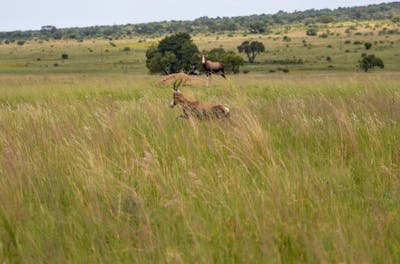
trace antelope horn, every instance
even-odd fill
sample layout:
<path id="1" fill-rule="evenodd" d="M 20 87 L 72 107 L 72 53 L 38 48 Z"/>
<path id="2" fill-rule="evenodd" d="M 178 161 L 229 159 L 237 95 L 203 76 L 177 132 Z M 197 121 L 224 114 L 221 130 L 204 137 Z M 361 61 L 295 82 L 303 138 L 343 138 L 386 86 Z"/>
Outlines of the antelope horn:
<path id="1" fill-rule="evenodd" d="M 181 84 L 183 80 L 184 79 L 178 79 L 180 80 L 176 80 L 174 83 L 174 88 L 172 88 L 176 91 L 178 91 L 178 89 Z"/>
<path id="2" fill-rule="evenodd" d="M 178 90 L 178 88 L 177 84 L 178 80 L 175 80 L 174 84 L 173 82 L 173 90 L 176 91 Z"/>

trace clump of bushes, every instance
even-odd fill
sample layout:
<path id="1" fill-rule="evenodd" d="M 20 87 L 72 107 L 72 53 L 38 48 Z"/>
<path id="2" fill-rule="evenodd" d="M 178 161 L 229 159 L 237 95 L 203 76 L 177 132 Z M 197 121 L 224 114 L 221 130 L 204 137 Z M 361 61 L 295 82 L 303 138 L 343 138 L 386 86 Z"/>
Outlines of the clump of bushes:
<path id="1" fill-rule="evenodd" d="M 64 52 L 61 56 L 62 59 L 64 60 L 69 59 L 69 55 L 65 53 Z"/>
<path id="2" fill-rule="evenodd" d="M 301 59 L 275 59 L 271 60 L 265 60 L 264 63 L 267 64 L 278 64 L 282 65 L 295 64 L 304 64 L 304 61 Z"/>
<path id="3" fill-rule="evenodd" d="M 384 68 L 384 64 L 382 60 L 378 57 L 377 57 L 373 54 L 368 55 L 364 53 L 361 55 L 361 59 L 358 62 L 358 67 L 366 72 L 370 69 L 373 69 L 374 67 L 378 67 L 382 69 Z"/>
<path id="4" fill-rule="evenodd" d="M 307 28 L 306 35 L 309 36 L 317 36 L 317 34 L 318 30 L 316 28 L 312 27 L 308 29 Z"/>
<path id="5" fill-rule="evenodd" d="M 364 45 L 367 50 L 368 50 L 372 47 L 372 43 L 368 42 L 365 42 Z"/>

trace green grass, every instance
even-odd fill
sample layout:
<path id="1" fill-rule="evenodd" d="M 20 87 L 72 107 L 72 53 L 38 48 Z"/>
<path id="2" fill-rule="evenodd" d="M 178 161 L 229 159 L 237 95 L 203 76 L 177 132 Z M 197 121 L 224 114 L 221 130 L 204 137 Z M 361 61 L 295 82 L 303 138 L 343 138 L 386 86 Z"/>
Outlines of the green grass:
<path id="1" fill-rule="evenodd" d="M 149 263 L 160 262 L 184 263 L 201 262 L 300 263 L 342 262 L 351 263 L 398 263 L 400 259 L 400 114 L 400 75 L 396 73 L 363 73 L 246 75 L 228 76 L 228 81 L 214 77 L 211 87 L 181 88 L 187 96 L 208 102 L 229 104 L 231 111 L 231 121 L 202 122 L 176 119 L 181 110 L 168 108 L 173 89 L 157 87 L 158 77 L 117 73 L 103 74 L 23 74 L 2 74 L 0 80 L 0 262 L 15 263 L 70 262 L 74 263 L 125 262 Z"/>
<path id="2" fill-rule="evenodd" d="M 391 29 L 399 26 L 389 21 L 364 21 L 366 22 L 331 24 L 318 24 L 319 35 L 323 33 L 327 34 L 328 38 L 321 38 L 317 36 L 306 36 L 306 26 L 298 24 L 289 25 L 285 27 L 272 26 L 268 34 L 259 35 L 240 32 L 220 34 L 200 34 L 192 36 L 194 43 L 198 46 L 200 51 L 220 47 L 237 52 L 237 48 L 244 40 L 261 41 L 265 46 L 267 52 L 257 55 L 255 64 L 245 64 L 240 70 L 259 74 L 263 74 L 285 68 L 292 72 L 358 72 L 357 65 L 362 53 L 374 54 L 383 60 L 385 67 L 385 71 L 400 71 L 400 34 L 381 35 L 382 28 Z M 99 39 L 80 42 L 74 40 L 44 41 L 32 40 L 21 46 L 14 43 L 8 45 L 4 44 L 0 45 L 0 74 L 12 73 L 33 74 L 56 73 L 107 74 L 111 73 L 144 74 L 148 72 L 145 65 L 145 53 L 148 47 L 157 43 L 162 37 L 149 36 L 151 37 L 134 37 L 130 39 L 112 40 L 113 41 Z M 269 64 L 264 62 L 275 60 L 302 60 L 304 64 Z M 371 49 L 367 51 L 364 46 L 363 42 L 369 42 L 373 44 Z M 60 56 L 65 53 L 69 55 L 68 59 L 62 60 Z M 350 27 L 355 28 L 349 33 L 345 32 Z M 130 47 L 130 52 L 123 51 L 125 47 Z M 288 36 L 290 41 L 284 41 L 284 36 Z M 361 45 L 354 45 L 355 40 L 361 43 Z M 331 57 L 331 61 L 327 61 L 327 57 Z M 246 55 L 242 55 L 246 60 Z M 345 43 L 350 40 L 349 44 Z"/>
<path id="3" fill-rule="evenodd" d="M 271 28 L 271 33 L 266 35 L 222 34 L 197 35 L 192 37 L 200 50 L 218 47 L 233 50 L 245 40 L 262 40 L 268 52 L 257 56 L 255 65 L 246 64 L 241 69 L 251 71 L 246 75 L 228 75 L 228 81 L 213 76 L 211 87 L 183 87 L 182 91 L 187 97 L 205 102 L 229 104 L 232 120 L 214 122 L 177 119 L 181 112 L 178 106 L 171 110 L 172 88 L 159 85 L 160 76 L 149 76 L 145 67 L 145 50 L 161 38 L 113 40 L 115 47 L 105 40 L 29 42 L 22 46 L 0 44 L 0 263 L 93 263 L 127 262 L 148 263 L 161 262 L 184 263 L 200 262 L 281 263 L 398 263 L 400 258 L 400 92 L 399 35 L 378 35 L 379 30 L 394 27 L 388 21 L 370 22 L 320 25 L 320 34 L 330 30 L 328 38 L 306 37 L 304 25 Z M 357 72 L 357 61 L 363 52 L 372 53 L 384 60 L 385 69 L 366 74 Z M 266 60 L 291 60 L 302 59 L 304 64 L 265 64 Z M 372 49 L 366 52 L 363 45 L 353 45 L 355 40 L 373 43 Z M 270 73 L 281 67 L 289 69 L 290 74 Z M 351 26 L 357 29 L 348 35 L 345 30 Z M 61 60 L 62 53 L 69 54 L 69 60 Z M 282 41 L 286 34 L 292 41 Z"/>

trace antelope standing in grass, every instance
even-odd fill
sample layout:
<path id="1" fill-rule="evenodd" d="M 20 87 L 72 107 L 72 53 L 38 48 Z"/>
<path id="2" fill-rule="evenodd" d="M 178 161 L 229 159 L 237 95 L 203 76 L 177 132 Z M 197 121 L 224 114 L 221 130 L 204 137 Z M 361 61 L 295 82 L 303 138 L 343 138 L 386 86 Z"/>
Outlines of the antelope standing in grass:
<path id="1" fill-rule="evenodd" d="M 228 107 L 223 105 L 217 105 L 202 103 L 198 101 L 191 101 L 184 97 L 184 95 L 178 90 L 180 83 L 181 85 L 182 80 L 174 82 L 173 86 L 173 99 L 169 107 L 173 107 L 177 105 L 181 105 L 183 111 L 183 115 L 179 116 L 187 119 L 192 116 L 201 119 L 210 119 L 229 118 L 230 115 Z"/>
<path id="2" fill-rule="evenodd" d="M 209 60 L 206 59 L 204 52 L 202 54 L 202 64 L 204 69 L 206 73 L 207 81 L 207 87 L 209 83 L 209 79 L 211 78 L 211 74 L 215 73 L 220 73 L 221 77 L 222 76 L 225 80 L 226 78 L 224 70 L 224 64 L 220 62 L 216 62 Z"/>

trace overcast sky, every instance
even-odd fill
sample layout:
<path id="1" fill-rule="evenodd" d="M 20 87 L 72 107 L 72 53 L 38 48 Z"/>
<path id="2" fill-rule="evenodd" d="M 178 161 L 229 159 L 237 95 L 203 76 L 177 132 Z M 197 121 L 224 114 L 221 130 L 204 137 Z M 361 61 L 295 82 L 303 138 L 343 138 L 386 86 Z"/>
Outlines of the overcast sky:
<path id="1" fill-rule="evenodd" d="M 396 1 L 362 0 L 302 0 L 298 1 L 292 0 L 265 1 L 259 0 L 168 0 L 164 1 L 158 0 L 64 0 L 1 0 L 0 31 L 39 29 L 44 25 L 53 25 L 58 28 L 92 26 L 96 25 L 133 24 L 147 22 L 170 20 L 191 20 L 202 16 L 215 17 L 233 16 L 257 14 L 272 14 L 281 10 L 289 12 L 297 10 L 331 8 L 356 6 Z"/>

